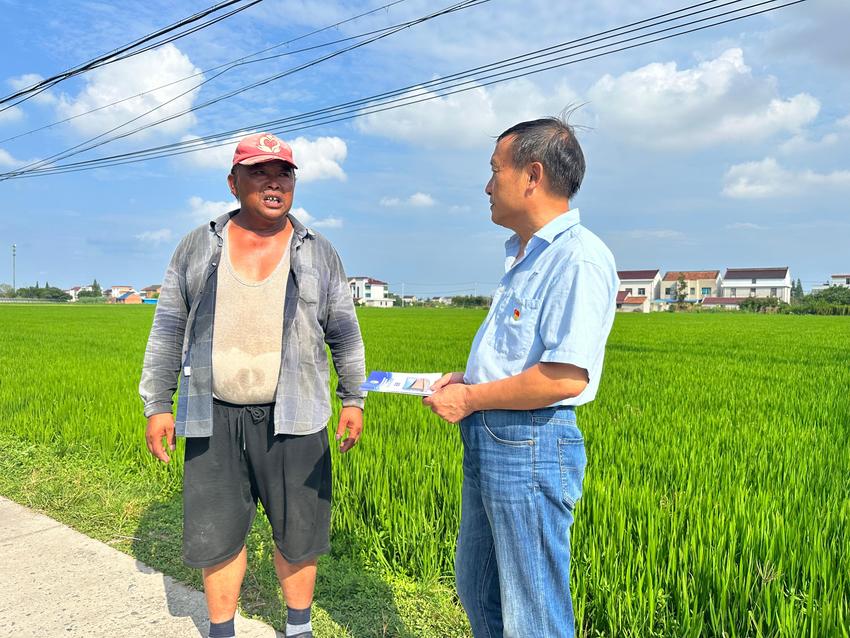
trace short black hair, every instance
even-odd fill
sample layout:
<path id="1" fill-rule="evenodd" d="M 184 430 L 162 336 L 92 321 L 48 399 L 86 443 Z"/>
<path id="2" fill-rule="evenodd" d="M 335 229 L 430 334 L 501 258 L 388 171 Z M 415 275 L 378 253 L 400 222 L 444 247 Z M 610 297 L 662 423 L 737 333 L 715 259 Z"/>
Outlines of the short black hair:
<path id="1" fill-rule="evenodd" d="M 571 200 L 581 186 L 586 167 L 583 152 L 575 136 L 574 128 L 566 122 L 564 118 L 554 116 L 519 123 L 504 131 L 497 139 L 497 143 L 511 136 L 511 163 L 516 168 L 524 167 L 533 162 L 540 162 L 547 177 L 550 191 Z"/>

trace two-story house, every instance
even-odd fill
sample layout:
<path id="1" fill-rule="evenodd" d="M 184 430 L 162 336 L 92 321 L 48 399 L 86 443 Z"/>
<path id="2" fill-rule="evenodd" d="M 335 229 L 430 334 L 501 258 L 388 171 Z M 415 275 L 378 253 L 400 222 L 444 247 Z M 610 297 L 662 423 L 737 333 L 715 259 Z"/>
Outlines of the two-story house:
<path id="1" fill-rule="evenodd" d="M 618 290 L 617 309 L 623 311 L 650 312 L 652 301 L 660 298 L 661 282 L 660 269 L 650 269 L 646 270 L 622 270 L 617 272 L 620 282 Z"/>
<path id="2" fill-rule="evenodd" d="M 122 285 L 117 286 L 113 286 L 105 292 L 104 290 L 104 294 L 109 293 L 107 297 L 108 300 L 114 302 L 118 300 L 121 296 L 129 292 L 136 292 L 132 286 Z"/>
<path id="3" fill-rule="evenodd" d="M 389 298 L 388 283 L 369 277 L 350 277 L 349 282 L 350 290 L 355 304 L 376 307 L 392 307 L 394 304 L 394 300 Z"/>
<path id="4" fill-rule="evenodd" d="M 835 286 L 846 287 L 850 288 L 850 274 L 832 274 L 830 282 L 831 286 Z"/>
<path id="5" fill-rule="evenodd" d="M 77 302 L 79 299 L 79 293 L 84 292 L 89 292 L 93 290 L 93 287 L 89 285 L 90 286 L 75 286 L 71 288 L 64 291 L 67 294 L 72 298 L 68 302 Z"/>
<path id="6" fill-rule="evenodd" d="M 684 294 L 686 303 L 699 303 L 706 297 L 718 297 L 721 293 L 720 270 L 705 270 L 703 271 L 670 271 L 665 274 L 662 283 L 662 293 L 661 298 L 668 303 L 676 301 L 678 296 L 679 280 L 683 277 L 685 285 Z"/>
<path id="7" fill-rule="evenodd" d="M 792 284 L 789 267 L 778 267 L 776 268 L 728 268 L 723 278 L 723 296 L 730 298 L 755 297 L 774 297 L 790 304 Z"/>
<path id="8" fill-rule="evenodd" d="M 161 285 L 154 285 L 143 288 L 140 294 L 143 299 L 154 299 L 158 298 L 161 292 Z"/>

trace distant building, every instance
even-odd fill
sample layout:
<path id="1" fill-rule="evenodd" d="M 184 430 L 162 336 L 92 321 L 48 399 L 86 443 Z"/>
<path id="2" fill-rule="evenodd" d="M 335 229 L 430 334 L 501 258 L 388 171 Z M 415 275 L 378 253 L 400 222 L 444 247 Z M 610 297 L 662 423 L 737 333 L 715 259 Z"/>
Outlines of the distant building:
<path id="1" fill-rule="evenodd" d="M 351 294 L 355 304 L 373 307 L 392 307 L 394 304 L 394 300 L 389 298 L 388 283 L 369 277 L 350 277 L 349 282 Z"/>
<path id="2" fill-rule="evenodd" d="M 116 298 L 115 303 L 122 304 L 139 304 L 143 303 L 142 298 L 138 292 L 133 291 L 129 291 Z"/>
<path id="3" fill-rule="evenodd" d="M 831 278 L 830 284 L 833 286 L 850 287 L 850 274 L 833 274 Z"/>
<path id="4" fill-rule="evenodd" d="M 157 299 L 161 291 L 161 285 L 154 285 L 143 288 L 140 294 L 143 299 Z"/>
<path id="5" fill-rule="evenodd" d="M 131 286 L 120 285 L 122 286 L 114 286 L 106 291 L 104 291 L 104 295 L 107 296 L 107 300 L 113 301 L 117 301 L 120 297 L 126 293 L 131 292 L 136 292 L 134 288 Z"/>
<path id="6" fill-rule="evenodd" d="M 774 297 L 790 304 L 792 284 L 789 267 L 779 267 L 775 268 L 728 268 L 723 278 L 723 296 L 730 298 L 763 297 Z"/>
<path id="7" fill-rule="evenodd" d="M 617 309 L 625 311 L 631 311 L 650 312 L 652 301 L 660 298 L 661 280 L 660 269 L 650 269 L 646 270 L 626 270 L 618 271 L 619 283 L 619 292 L 626 294 L 621 302 L 618 294 Z"/>
<path id="8" fill-rule="evenodd" d="M 85 286 L 83 287 L 77 286 L 71 288 L 63 291 L 67 294 L 72 298 L 68 302 L 77 302 L 79 298 L 79 293 L 84 292 L 89 292 L 93 290 L 93 286 Z"/>
<path id="9" fill-rule="evenodd" d="M 685 303 L 699 303 L 706 297 L 716 297 L 721 295 L 720 270 L 708 270 L 706 271 L 670 271 L 666 273 L 662 281 L 662 288 L 661 301 L 665 303 L 677 302 L 679 278 L 684 278 L 685 286 Z"/>

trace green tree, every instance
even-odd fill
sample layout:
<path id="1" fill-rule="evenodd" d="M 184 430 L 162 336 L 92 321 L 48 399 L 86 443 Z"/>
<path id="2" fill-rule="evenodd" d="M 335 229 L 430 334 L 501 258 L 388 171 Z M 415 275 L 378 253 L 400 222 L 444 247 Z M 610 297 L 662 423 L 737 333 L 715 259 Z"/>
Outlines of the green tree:
<path id="1" fill-rule="evenodd" d="M 20 298 L 37 299 L 56 301 L 68 301 L 72 297 L 62 290 L 55 287 L 46 286 L 40 288 L 36 282 L 36 286 L 27 288 L 18 288 L 16 296 Z"/>
<path id="2" fill-rule="evenodd" d="M 11 285 L 7 283 L 2 283 L 0 286 L 0 298 L 10 298 L 15 296 L 14 291 Z"/>
<path id="3" fill-rule="evenodd" d="M 802 281 L 798 278 L 796 282 L 792 283 L 791 296 L 791 302 L 796 304 L 802 302 L 805 295 L 803 290 Z"/>
<path id="4" fill-rule="evenodd" d="M 683 306 L 687 297 L 687 283 L 683 274 L 681 272 L 677 280 L 676 293 L 676 301 L 679 306 Z"/>
<path id="5" fill-rule="evenodd" d="M 103 297 L 102 290 L 95 277 L 91 285 L 92 291 L 81 291 L 77 294 L 78 299 L 83 298 L 90 298 L 95 299 Z"/>

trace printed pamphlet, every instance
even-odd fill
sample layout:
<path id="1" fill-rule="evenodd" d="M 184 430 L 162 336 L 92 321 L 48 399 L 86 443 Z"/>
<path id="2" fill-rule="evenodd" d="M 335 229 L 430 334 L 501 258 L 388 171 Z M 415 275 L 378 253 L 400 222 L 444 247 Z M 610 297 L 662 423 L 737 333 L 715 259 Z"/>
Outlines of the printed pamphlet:
<path id="1" fill-rule="evenodd" d="M 425 396 L 432 395 L 431 385 L 443 376 L 442 373 L 413 373 L 395 372 L 373 371 L 360 387 L 361 390 L 372 392 L 385 392 Z"/>

